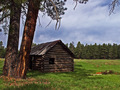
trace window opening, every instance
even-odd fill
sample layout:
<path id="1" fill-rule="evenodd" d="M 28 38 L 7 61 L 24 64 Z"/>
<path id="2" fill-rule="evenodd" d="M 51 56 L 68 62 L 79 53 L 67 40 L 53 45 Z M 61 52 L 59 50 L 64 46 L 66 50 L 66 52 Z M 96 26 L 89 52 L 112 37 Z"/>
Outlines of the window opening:
<path id="1" fill-rule="evenodd" d="M 55 58 L 49 58 L 49 64 L 54 64 L 55 62 Z"/>

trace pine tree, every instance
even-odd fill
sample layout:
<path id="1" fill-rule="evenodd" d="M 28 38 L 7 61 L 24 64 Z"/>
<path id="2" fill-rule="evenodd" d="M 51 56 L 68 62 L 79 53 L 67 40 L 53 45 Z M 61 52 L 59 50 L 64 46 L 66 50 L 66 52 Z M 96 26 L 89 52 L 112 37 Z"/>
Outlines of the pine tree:
<path id="1" fill-rule="evenodd" d="M 120 45 L 118 45 L 117 48 L 117 58 L 120 59 Z"/>
<path id="2" fill-rule="evenodd" d="M 93 53 L 93 58 L 95 59 L 99 59 L 99 49 L 97 44 L 95 43 L 93 46 L 93 50 L 95 50 L 91 53 Z"/>
<path id="3" fill-rule="evenodd" d="M 2 23 L 2 26 L 6 34 L 7 29 L 9 33 L 8 35 L 8 39 L 7 48 L 6 52 L 4 65 L 3 70 L 3 75 L 8 76 L 12 76 L 13 78 L 15 73 L 16 73 L 15 69 L 16 67 L 15 63 L 17 62 L 18 56 L 17 58 L 18 53 L 18 49 L 19 35 L 20 18 L 21 10 L 21 1 L 11 0 L 0 0 L 0 12 L 3 12 L 1 13 L 0 14 L 0 23 Z"/>
<path id="4" fill-rule="evenodd" d="M 91 43 L 89 46 L 90 58 L 91 59 L 95 58 L 94 57 L 94 47 Z"/>
<path id="5" fill-rule="evenodd" d="M 113 48 L 111 44 L 108 44 L 108 59 L 112 59 L 113 57 L 113 52 L 112 54 Z"/>
<path id="6" fill-rule="evenodd" d="M 85 55 L 89 54 L 89 51 L 87 51 L 87 44 L 85 46 L 83 45 L 82 44 L 82 49 L 83 47 L 81 57 L 83 59 L 86 59 L 88 57 Z"/>
<path id="7" fill-rule="evenodd" d="M 3 45 L 3 42 L 1 40 L 0 43 L 0 49 Z"/>
<path id="8" fill-rule="evenodd" d="M 113 59 L 116 59 L 117 57 L 117 44 L 113 44 L 113 52 L 112 50 L 113 55 Z"/>
<path id="9" fill-rule="evenodd" d="M 76 47 L 75 50 L 75 54 L 77 58 L 81 58 L 82 49 L 81 44 L 82 43 L 78 42 Z"/>
<path id="10" fill-rule="evenodd" d="M 101 47 L 101 58 L 103 59 L 107 59 L 107 52 L 108 54 L 107 47 L 107 46 L 104 42 L 103 45 Z"/>
<path id="11" fill-rule="evenodd" d="M 84 46 L 85 48 L 84 44 L 81 44 L 81 54 L 80 58 L 83 59 L 85 55 L 85 51 Z"/>
<path id="12" fill-rule="evenodd" d="M 73 42 L 69 44 L 69 49 L 73 52 L 71 53 L 75 54 L 75 49 L 74 42 Z"/>
<path id="13" fill-rule="evenodd" d="M 69 48 L 68 43 L 64 44 Z"/>

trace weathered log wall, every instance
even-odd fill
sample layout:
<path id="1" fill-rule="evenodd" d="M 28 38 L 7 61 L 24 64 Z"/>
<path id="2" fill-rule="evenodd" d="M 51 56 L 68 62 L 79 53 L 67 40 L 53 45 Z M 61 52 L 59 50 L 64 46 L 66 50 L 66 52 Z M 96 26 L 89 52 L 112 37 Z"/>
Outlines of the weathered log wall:
<path id="1" fill-rule="evenodd" d="M 45 56 L 44 61 L 44 72 L 69 72 L 74 70 L 74 64 L 73 59 L 69 53 L 59 44 L 56 45 L 49 51 L 48 52 Z M 49 59 L 51 58 L 55 58 L 54 64 L 49 64 Z"/>

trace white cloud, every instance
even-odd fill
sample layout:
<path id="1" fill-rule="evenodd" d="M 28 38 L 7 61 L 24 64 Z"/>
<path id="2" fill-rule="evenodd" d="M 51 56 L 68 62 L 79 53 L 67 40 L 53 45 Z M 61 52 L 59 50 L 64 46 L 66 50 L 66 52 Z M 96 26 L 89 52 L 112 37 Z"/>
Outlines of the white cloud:
<path id="1" fill-rule="evenodd" d="M 78 5 L 77 9 L 75 10 L 73 10 L 70 6 L 68 7 L 68 11 L 66 13 L 64 17 L 63 15 L 62 25 L 63 27 L 68 28 L 83 28 L 83 27 L 85 28 L 93 26 L 94 26 L 98 25 L 96 26 L 105 25 L 102 23 L 108 23 L 110 21 L 114 22 L 112 21 L 114 21 L 116 22 L 113 23 L 117 23 L 118 21 L 118 19 L 119 18 L 115 19 L 117 18 L 115 17 L 116 15 L 111 15 L 113 16 L 109 17 L 109 13 L 108 6 L 99 6 L 100 2 L 101 4 L 103 0 L 102 1 L 100 0 L 101 1 L 96 0 L 95 2 L 95 0 L 91 0 L 88 4 L 84 5 Z M 119 16 L 120 18 L 120 13 Z M 70 7 L 70 10 L 69 8 Z M 116 21 L 115 20 L 117 20 L 117 21 Z"/>
<path id="2" fill-rule="evenodd" d="M 84 5 L 78 5 L 78 6 L 75 11 L 73 10 L 72 9 L 71 5 L 67 5 L 70 7 L 67 12 L 65 16 L 63 18 L 62 23 L 62 27 L 66 29 L 69 34 L 69 40 L 77 42 L 78 41 L 80 41 L 84 43 L 119 43 L 120 41 L 119 34 L 117 33 L 120 33 L 120 24 L 119 26 L 120 20 L 119 21 L 120 15 L 120 13 L 118 12 L 115 14 L 111 14 L 113 15 L 109 16 L 109 10 L 108 5 L 102 5 L 104 1 L 105 0 L 91 0 L 88 4 Z M 77 36 L 76 34 L 77 32 Z"/>

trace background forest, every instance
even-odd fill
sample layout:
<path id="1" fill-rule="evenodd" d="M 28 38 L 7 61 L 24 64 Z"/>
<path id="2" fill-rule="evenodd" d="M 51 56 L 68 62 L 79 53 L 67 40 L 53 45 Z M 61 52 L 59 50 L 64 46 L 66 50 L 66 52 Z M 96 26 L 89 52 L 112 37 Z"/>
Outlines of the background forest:
<path id="1" fill-rule="evenodd" d="M 97 44 L 96 43 L 92 45 L 93 44 L 88 45 L 88 44 L 85 45 L 80 43 L 79 41 L 76 46 L 74 43 L 75 42 L 71 42 L 70 44 L 67 43 L 66 45 L 74 54 L 76 58 L 87 59 L 120 59 L 120 45 L 116 44 L 107 44 L 103 43 L 102 46 L 100 43 L 99 45 Z M 5 53 L 6 49 L 3 45 L 3 43 L 4 42 L 0 41 L 0 58 L 5 58 Z M 37 44 L 32 44 L 32 46 L 34 46 Z"/>
<path id="2" fill-rule="evenodd" d="M 66 44 L 69 48 L 74 54 L 76 58 L 87 59 L 120 59 L 120 45 L 114 44 L 107 44 L 103 43 L 101 46 L 101 44 L 97 45 L 96 42 L 94 45 L 90 44 L 91 45 L 85 44 L 87 45 L 82 44 L 79 42 L 78 42 L 76 47 L 74 44 L 74 42 L 73 42 L 69 44 Z"/>

